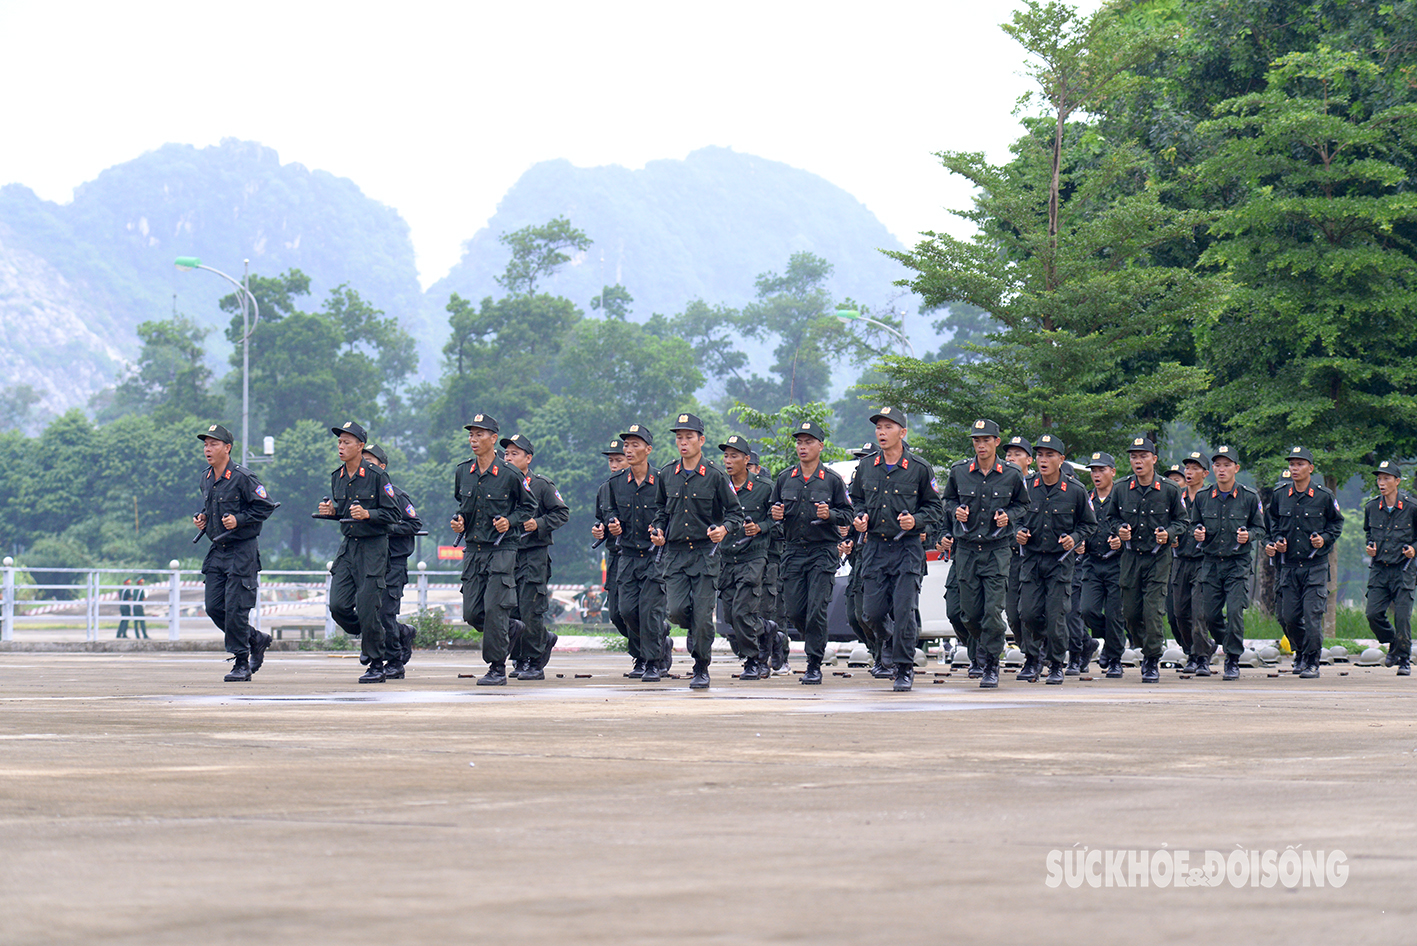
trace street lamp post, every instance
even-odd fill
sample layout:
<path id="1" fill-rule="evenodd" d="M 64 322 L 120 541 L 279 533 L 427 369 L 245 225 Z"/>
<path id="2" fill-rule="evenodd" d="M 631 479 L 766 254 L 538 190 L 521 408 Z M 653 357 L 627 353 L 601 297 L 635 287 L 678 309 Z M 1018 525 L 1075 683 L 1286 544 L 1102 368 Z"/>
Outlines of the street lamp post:
<path id="1" fill-rule="evenodd" d="M 230 282 L 236 289 L 242 312 L 244 334 L 240 341 L 243 347 L 242 431 L 241 463 L 249 462 L 249 339 L 259 321 L 259 309 L 256 299 L 249 289 L 249 259 L 243 260 L 245 271 L 242 283 L 219 270 L 202 264 L 198 257 L 178 257 L 174 264 L 181 270 L 200 269 L 214 273 Z M 254 321 L 250 320 L 254 313 Z"/>
<path id="2" fill-rule="evenodd" d="M 910 357 L 916 357 L 913 347 L 907 336 L 898 330 L 879 321 L 867 317 L 857 310 L 845 309 L 838 309 L 835 313 L 836 317 L 846 323 L 857 321 L 864 322 L 875 326 L 895 336 L 903 345 Z"/>

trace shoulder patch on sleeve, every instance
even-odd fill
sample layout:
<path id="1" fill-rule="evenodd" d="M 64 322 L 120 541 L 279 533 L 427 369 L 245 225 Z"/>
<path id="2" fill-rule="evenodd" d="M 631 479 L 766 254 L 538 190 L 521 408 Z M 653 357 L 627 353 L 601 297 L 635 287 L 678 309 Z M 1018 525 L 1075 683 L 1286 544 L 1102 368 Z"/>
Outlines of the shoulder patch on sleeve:
<path id="1" fill-rule="evenodd" d="M 267 493 L 263 485 L 258 483 L 254 491 L 256 496 L 263 499 L 267 499 Z"/>
<path id="2" fill-rule="evenodd" d="M 405 513 L 410 518 L 417 518 L 416 511 L 414 505 L 410 502 L 405 507 Z"/>
<path id="3" fill-rule="evenodd" d="M 392 499 L 395 495 L 394 486 L 390 483 L 385 483 L 383 488 L 385 493 Z"/>

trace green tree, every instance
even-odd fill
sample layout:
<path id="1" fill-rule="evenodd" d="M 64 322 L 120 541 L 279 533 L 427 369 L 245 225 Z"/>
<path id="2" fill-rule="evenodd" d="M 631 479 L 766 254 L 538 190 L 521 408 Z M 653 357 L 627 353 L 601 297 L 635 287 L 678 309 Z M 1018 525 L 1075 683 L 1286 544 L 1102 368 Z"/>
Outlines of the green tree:
<path id="1" fill-rule="evenodd" d="M 729 409 L 729 415 L 751 431 L 761 433 L 753 440 L 762 446 L 758 453 L 762 462 L 774 475 L 797 463 L 795 433 L 803 422 L 811 421 L 825 427 L 833 415 L 830 406 L 823 402 L 791 403 L 774 412 L 762 412 L 740 402 Z M 846 459 L 849 455 L 831 439 L 829 431 L 829 439 L 821 454 L 821 461 L 830 462 Z"/>
<path id="2" fill-rule="evenodd" d="M 19 458 L 21 473 L 13 501 L 5 518 L 13 520 L 21 543 L 26 544 L 40 536 L 57 536 L 73 524 L 101 513 L 109 499 L 107 485 L 110 465 L 122 459 L 122 451 L 104 440 L 99 432 L 81 411 L 72 409 L 50 423 L 38 437 L 31 440 Z"/>
<path id="3" fill-rule="evenodd" d="M 38 419 L 38 413 L 35 409 L 42 399 L 40 393 L 26 382 L 7 386 L 0 390 L 0 431 L 25 430 Z"/>
<path id="4" fill-rule="evenodd" d="M 129 414 L 150 414 L 163 423 L 182 417 L 218 417 L 225 407 L 224 399 L 211 393 L 212 373 L 206 362 L 205 339 L 211 332 L 185 316 L 175 315 L 167 320 L 142 322 L 137 326 L 137 334 L 142 344 L 137 362 L 111 392 L 105 392 L 106 405 L 96 413 L 99 421 L 113 420 Z"/>
<path id="5" fill-rule="evenodd" d="M 590 300 L 590 308 L 597 311 L 603 310 L 606 317 L 621 320 L 627 319 L 630 313 L 630 307 L 634 301 L 632 296 L 626 287 L 618 285 L 611 286 L 607 285 L 603 287 L 601 294 Z"/>
<path id="6" fill-rule="evenodd" d="M 980 230 L 970 241 L 930 232 L 914 251 L 890 253 L 918 274 L 905 284 L 923 296 L 928 308 L 964 303 L 986 312 L 999 324 L 983 344 L 964 344 L 971 358 L 932 362 L 886 357 L 881 366 L 889 381 L 865 389 L 881 401 L 933 416 L 929 432 L 946 445 L 962 443 L 971 420 L 984 415 L 1030 437 L 1049 430 L 1076 449 L 1108 449 L 1136 429 L 1157 432 L 1206 377 L 1193 361 L 1187 325 L 1214 304 L 1215 282 L 1185 266 L 1166 265 L 1163 258 L 1173 245 L 1188 243 L 1203 216 L 1167 207 L 1151 180 L 1148 155 L 1132 141 L 1110 139 L 1076 115 L 1101 110 L 1128 87 L 1123 69 L 1144 59 L 1154 47 L 1155 37 L 1117 26 L 1108 7 L 1086 18 L 1059 4 L 1030 1 L 1005 28 L 1024 44 L 1046 113 L 1025 120 L 1026 135 L 1013 146 L 1014 159 L 1002 167 L 991 166 L 980 153 L 941 152 L 942 165 L 980 188 L 972 210 L 959 214 Z"/>
<path id="7" fill-rule="evenodd" d="M 309 519 L 322 497 L 330 495 L 330 473 L 340 465 L 329 423 L 306 419 L 297 422 L 277 436 L 274 461 L 258 472 L 273 500 L 282 503 L 278 521 L 268 521 L 267 534 L 283 523 L 288 529 L 288 547 L 295 556 L 303 556 L 308 549 L 332 553 L 338 542 L 338 532 L 333 524 Z"/>
<path id="8" fill-rule="evenodd" d="M 526 227 L 500 236 L 498 240 L 511 249 L 511 258 L 503 275 L 493 278 L 511 295 L 535 296 L 536 284 L 551 275 L 560 267 L 573 259 L 563 251 L 570 249 L 583 253 L 593 243 L 584 232 L 572 226 L 568 218 L 558 217 L 543 225 Z"/>

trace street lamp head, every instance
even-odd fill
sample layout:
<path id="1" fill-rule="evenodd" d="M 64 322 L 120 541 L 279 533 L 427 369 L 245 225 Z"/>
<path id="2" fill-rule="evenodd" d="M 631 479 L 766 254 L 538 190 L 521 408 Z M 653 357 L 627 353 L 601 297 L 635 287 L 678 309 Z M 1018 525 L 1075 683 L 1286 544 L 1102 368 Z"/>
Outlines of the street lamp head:
<path id="1" fill-rule="evenodd" d="M 859 310 L 839 309 L 835 313 L 836 317 L 845 321 L 851 321 L 862 318 Z"/>
<path id="2" fill-rule="evenodd" d="M 198 257 L 185 256 L 176 258 L 175 265 L 181 270 L 188 271 L 196 269 L 201 266 L 201 261 Z"/>

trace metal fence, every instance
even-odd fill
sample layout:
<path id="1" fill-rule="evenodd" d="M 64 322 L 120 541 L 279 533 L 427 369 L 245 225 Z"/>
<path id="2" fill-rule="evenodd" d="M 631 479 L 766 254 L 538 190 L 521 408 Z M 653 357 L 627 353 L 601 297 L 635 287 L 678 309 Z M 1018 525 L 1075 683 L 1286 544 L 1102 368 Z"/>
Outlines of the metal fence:
<path id="1" fill-rule="evenodd" d="M 167 569 L 60 568 L 40 566 L 26 567 L 7 557 L 0 566 L 0 641 L 29 640 L 70 641 L 80 639 L 91 642 L 115 635 L 125 621 L 137 637 L 137 621 L 146 624 L 146 635 L 170 640 L 220 639 L 221 633 L 205 614 L 203 576 L 199 570 L 182 570 L 174 560 Z M 280 636 L 334 638 L 339 632 L 328 611 L 332 578 L 328 571 L 266 570 L 259 575 L 256 604 L 251 613 L 252 627 Z M 404 594 L 405 607 L 415 600 L 420 611 L 432 604 L 445 607 L 458 593 L 457 571 L 430 569 L 422 562 L 410 574 L 410 583 Z M 122 600 L 122 592 L 140 587 L 146 591 L 145 601 Z M 17 582 L 17 575 L 33 573 L 46 577 L 46 583 Z M 153 577 L 151 584 L 125 585 L 123 580 L 141 577 Z M 142 607 L 143 614 L 122 613 Z M 461 614 L 449 608 L 451 617 Z"/>

